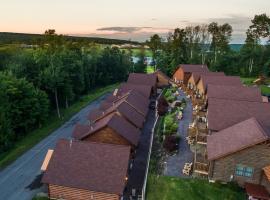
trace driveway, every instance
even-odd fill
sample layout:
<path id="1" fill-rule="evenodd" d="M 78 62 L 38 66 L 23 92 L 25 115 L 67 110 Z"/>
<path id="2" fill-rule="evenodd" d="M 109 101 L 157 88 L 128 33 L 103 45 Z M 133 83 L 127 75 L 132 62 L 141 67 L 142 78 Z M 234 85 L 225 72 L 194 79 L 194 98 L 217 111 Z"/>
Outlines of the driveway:
<path id="1" fill-rule="evenodd" d="M 76 114 L 68 121 L 50 135 L 44 139 L 28 151 L 21 156 L 14 162 L 6 168 L 0 172 L 0 200 L 31 200 L 33 196 L 39 192 L 44 191 L 44 190 L 39 183 L 41 173 L 40 168 L 48 149 L 52 149 L 55 145 L 59 138 L 70 138 L 73 129 L 76 123 L 85 123 L 87 114 L 93 109 L 98 107 L 100 103 L 105 97 L 107 95 L 104 95 L 93 102 L 84 108 Z"/>
<path id="2" fill-rule="evenodd" d="M 184 178 L 188 177 L 182 174 L 182 170 L 184 166 L 185 163 L 189 162 L 193 162 L 193 153 L 192 153 L 188 144 L 186 140 L 186 138 L 188 135 L 188 127 L 192 120 L 192 104 L 190 99 L 187 99 L 183 91 L 179 90 L 180 95 L 179 96 L 178 100 L 186 99 L 187 105 L 183 113 L 183 117 L 179 122 L 178 133 L 176 134 L 179 134 L 181 139 L 180 140 L 178 153 L 172 156 L 167 157 L 165 160 L 164 175 L 171 176 L 186 177 Z"/>

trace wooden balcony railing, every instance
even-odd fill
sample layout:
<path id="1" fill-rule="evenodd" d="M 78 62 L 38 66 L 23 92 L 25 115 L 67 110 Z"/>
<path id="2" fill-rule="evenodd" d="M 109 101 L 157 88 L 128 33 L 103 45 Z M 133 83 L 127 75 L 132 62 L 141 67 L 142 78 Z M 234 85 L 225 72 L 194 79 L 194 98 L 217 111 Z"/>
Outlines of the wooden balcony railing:
<path id="1" fill-rule="evenodd" d="M 195 162 L 194 166 L 194 170 L 193 172 L 204 175 L 208 175 L 208 172 L 209 168 L 208 164 L 205 163 Z"/>

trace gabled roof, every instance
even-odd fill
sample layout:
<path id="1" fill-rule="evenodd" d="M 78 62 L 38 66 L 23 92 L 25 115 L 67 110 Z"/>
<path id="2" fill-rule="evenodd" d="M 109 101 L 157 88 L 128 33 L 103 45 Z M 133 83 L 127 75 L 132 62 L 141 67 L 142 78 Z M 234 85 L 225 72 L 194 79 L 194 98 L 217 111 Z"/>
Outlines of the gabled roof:
<path id="1" fill-rule="evenodd" d="M 270 180 L 270 165 L 265 167 L 264 166 L 263 170 L 269 182 Z"/>
<path id="2" fill-rule="evenodd" d="M 221 85 L 217 85 L 209 84 L 208 86 L 207 93 L 207 97 L 210 98 L 227 99 L 243 101 L 249 101 L 262 102 L 262 99 L 260 90 L 257 88 L 243 86 L 239 86 Z"/>
<path id="3" fill-rule="evenodd" d="M 128 146 L 97 143 L 87 142 L 71 141 L 64 139 L 60 139 L 57 143 L 53 154 L 46 171 L 42 179 L 43 184 L 44 183 L 63 186 L 100 192 L 122 195 L 125 185 L 125 178 L 127 173 L 130 153 L 130 149 Z"/>
<path id="4" fill-rule="evenodd" d="M 138 73 L 130 73 L 127 81 L 128 84 L 132 84 L 147 85 L 152 87 L 156 86 L 157 82 L 157 75 L 154 73 L 150 74 Z"/>
<path id="5" fill-rule="evenodd" d="M 77 139 L 80 138 L 81 135 L 85 135 L 89 132 L 91 131 L 91 126 L 77 123 L 74 128 L 72 133 L 72 137 Z"/>
<path id="6" fill-rule="evenodd" d="M 210 130 L 219 131 L 226 128 L 243 121 L 253 117 L 260 123 L 266 133 L 270 134 L 270 104 L 266 103 L 255 102 L 243 101 L 228 100 L 222 99 L 208 98 L 208 112 L 207 116 L 208 122 L 208 127 Z"/>
<path id="7" fill-rule="evenodd" d="M 164 78 L 168 80 L 171 80 L 166 74 L 159 69 L 154 72 L 156 75 L 160 75 Z"/>
<path id="8" fill-rule="evenodd" d="M 194 80 L 195 83 L 197 84 L 201 76 L 225 76 L 224 72 L 193 72 L 191 76 L 193 76 Z"/>
<path id="9" fill-rule="evenodd" d="M 207 139 L 207 154 L 209 160 L 214 160 L 219 158 L 236 152 L 255 145 L 259 143 L 263 142 L 269 139 L 269 137 L 259 123 L 255 118 L 251 118 L 246 120 L 211 135 Z"/>
<path id="10" fill-rule="evenodd" d="M 108 109 L 107 109 L 103 111 L 97 110 L 95 110 L 89 113 L 88 118 L 91 122 L 96 122 L 100 120 L 108 115 L 112 113 L 116 113 L 126 118 L 126 119 L 137 127 L 142 128 L 145 118 L 145 114 L 139 111 L 131 104 L 127 101 L 126 102 L 126 98 L 124 98 L 112 104 L 111 105 Z"/>
<path id="11" fill-rule="evenodd" d="M 189 64 L 182 64 L 178 65 L 178 66 L 176 70 L 180 68 L 182 68 L 184 72 L 208 72 L 209 70 L 207 65 Z"/>
<path id="12" fill-rule="evenodd" d="M 138 92 L 145 97 L 148 98 L 151 96 L 152 88 L 152 86 L 146 85 L 133 84 L 127 83 L 122 83 L 119 88 L 119 93 L 121 94 L 126 93 L 130 91 L 134 90 Z"/>
<path id="13" fill-rule="evenodd" d="M 73 133 L 73 137 L 76 139 L 82 140 L 87 137 L 93 134 L 94 134 L 103 128 L 108 127 L 109 127 L 122 137 L 124 138 L 131 143 L 131 144 L 136 146 L 138 143 L 140 135 L 140 131 L 134 126 L 132 124 L 122 117 L 114 113 L 112 113 L 108 115 L 97 121 L 97 122 L 90 126 L 90 131 L 75 135 Z"/>
<path id="14" fill-rule="evenodd" d="M 202 79 L 203 86 L 205 91 L 207 90 L 207 86 L 210 84 L 217 85 L 227 85 L 242 86 L 242 83 L 240 77 L 236 76 L 210 76 L 202 75 L 200 78 L 201 81 Z"/>
<path id="15" fill-rule="evenodd" d="M 129 104 L 133 106 L 137 111 L 141 113 L 145 116 L 147 115 L 148 111 L 149 99 L 148 99 L 138 92 L 134 90 L 132 90 L 130 91 L 119 95 L 114 98 L 107 98 L 102 102 L 100 106 L 100 110 L 106 110 L 112 106 L 120 101 L 125 101 Z"/>

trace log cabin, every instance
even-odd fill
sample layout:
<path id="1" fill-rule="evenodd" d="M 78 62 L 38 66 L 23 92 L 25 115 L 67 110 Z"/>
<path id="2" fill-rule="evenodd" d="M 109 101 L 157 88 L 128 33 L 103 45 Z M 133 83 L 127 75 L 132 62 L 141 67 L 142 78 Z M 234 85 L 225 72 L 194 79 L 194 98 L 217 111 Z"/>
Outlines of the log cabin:
<path id="1" fill-rule="evenodd" d="M 207 76 L 224 76 L 226 75 L 222 72 L 193 72 L 188 80 L 187 86 L 188 88 L 193 90 L 196 91 L 197 89 L 196 87 L 198 82 L 200 79 L 200 78 L 202 75 Z"/>
<path id="2" fill-rule="evenodd" d="M 148 107 L 144 107 L 142 111 L 136 107 L 132 106 L 135 104 L 128 103 L 131 101 L 126 101 L 126 98 L 123 98 L 115 103 L 114 103 L 108 108 L 105 110 L 96 109 L 90 112 L 88 116 L 89 123 L 90 125 L 97 122 L 107 116 L 113 113 L 117 114 L 118 116 L 122 117 L 133 125 L 137 128 L 142 128 L 144 124 L 146 115 L 148 110 Z M 140 106 L 137 101 L 136 105 L 140 107 Z"/>
<path id="3" fill-rule="evenodd" d="M 186 85 L 187 85 L 188 81 L 190 77 L 193 72 L 209 72 L 207 65 L 194 65 L 184 64 L 180 64 L 176 69 L 174 73 L 173 74 L 173 80 L 177 83 L 182 83 Z"/>
<path id="4" fill-rule="evenodd" d="M 157 74 L 153 73 L 149 74 L 141 73 L 130 73 L 128 78 L 127 83 L 130 84 L 150 86 L 151 88 L 152 94 L 154 95 L 156 94 L 158 79 Z"/>
<path id="5" fill-rule="evenodd" d="M 257 119 L 264 127 L 270 128 L 270 104 L 260 102 L 242 101 L 223 99 L 208 98 L 208 102 L 207 121 L 207 126 L 210 134 L 217 132 L 234 125 L 245 120 L 253 117 Z"/>
<path id="6" fill-rule="evenodd" d="M 118 92 L 120 93 L 118 94 L 123 94 L 128 92 L 134 90 L 138 92 L 146 98 L 149 99 L 154 94 L 151 86 L 147 85 L 143 85 L 127 83 L 122 83 L 119 87 Z"/>
<path id="7" fill-rule="evenodd" d="M 148 112 L 149 101 L 150 100 L 146 98 L 138 92 L 134 90 L 132 90 L 126 93 L 122 94 L 118 94 L 118 89 L 117 92 L 109 96 L 103 101 L 101 103 L 99 107 L 100 110 L 104 111 L 116 104 L 120 101 L 124 101 L 131 105 L 133 107 L 139 112 L 143 114 L 143 116 L 146 116 Z"/>
<path id="8" fill-rule="evenodd" d="M 95 124 L 89 125 L 80 125 L 85 127 L 83 128 L 79 128 L 78 130 L 77 125 L 75 128 L 72 134 L 73 138 L 77 140 L 80 140 L 90 142 L 94 142 L 114 144 L 124 145 L 129 146 L 134 150 L 138 143 L 140 135 L 140 130 L 138 129 L 122 117 L 114 113 L 112 113 L 94 123 Z"/>
<path id="9" fill-rule="evenodd" d="M 262 102 L 263 102 L 263 98 L 262 98 L 260 89 L 255 87 L 240 86 L 222 85 L 217 85 L 209 84 L 208 86 L 206 98 L 206 99 L 210 98 L 221 99 L 233 100 L 240 101 Z"/>
<path id="10" fill-rule="evenodd" d="M 237 182 L 240 186 L 244 187 L 245 183 L 250 183 L 264 185 L 270 192 L 270 188 L 268 182 L 268 178 L 264 183 L 263 178 L 265 171 L 268 173 L 268 167 L 270 164 L 270 129 L 255 118 L 253 117 L 240 122 L 230 127 L 224 129 L 212 135 L 208 136 L 207 141 L 207 154 L 209 162 L 209 179 L 215 181 L 229 182 L 233 181 Z"/>
<path id="11" fill-rule="evenodd" d="M 197 93 L 201 96 L 204 100 L 207 93 L 207 88 L 209 84 L 218 85 L 227 85 L 238 86 L 242 86 L 242 83 L 240 77 L 234 76 L 208 76 L 202 75 L 201 77 L 200 75 L 200 80 L 198 82 L 196 88 L 197 86 Z"/>
<path id="12" fill-rule="evenodd" d="M 169 77 L 160 70 L 156 70 L 158 71 L 154 72 L 156 75 L 158 80 L 157 83 L 157 88 L 162 88 L 167 87 L 169 86 L 171 81 Z"/>
<path id="13" fill-rule="evenodd" d="M 61 139 L 57 143 L 48 165 L 42 179 L 42 183 L 46 184 L 48 188 L 48 195 L 50 199 L 63 199 L 67 200 L 82 199 L 86 200 L 89 199 L 103 200 L 107 199 L 114 200 L 120 200 L 126 185 L 128 174 L 130 151 L 130 147 L 119 145 L 103 144 L 88 142 L 90 143 Z"/>

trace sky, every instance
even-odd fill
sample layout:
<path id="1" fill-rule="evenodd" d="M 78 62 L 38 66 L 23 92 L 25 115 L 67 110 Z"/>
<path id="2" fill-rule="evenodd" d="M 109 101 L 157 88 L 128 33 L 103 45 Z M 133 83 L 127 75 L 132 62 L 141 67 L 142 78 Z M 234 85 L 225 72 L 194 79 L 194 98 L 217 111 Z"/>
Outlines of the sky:
<path id="1" fill-rule="evenodd" d="M 0 0 L 0 32 L 42 33 L 47 29 L 55 29 L 58 34 L 86 36 L 128 39 L 139 41 L 145 41 L 152 34 L 157 33 L 165 37 L 170 32 L 177 27 L 182 28 L 189 25 L 207 24 L 213 21 L 220 23 L 230 23 L 234 30 L 231 43 L 243 43 L 245 36 L 245 32 L 255 14 L 260 14 L 265 13 L 270 16 L 270 0 L 170 0 L 75 0 Z"/>

